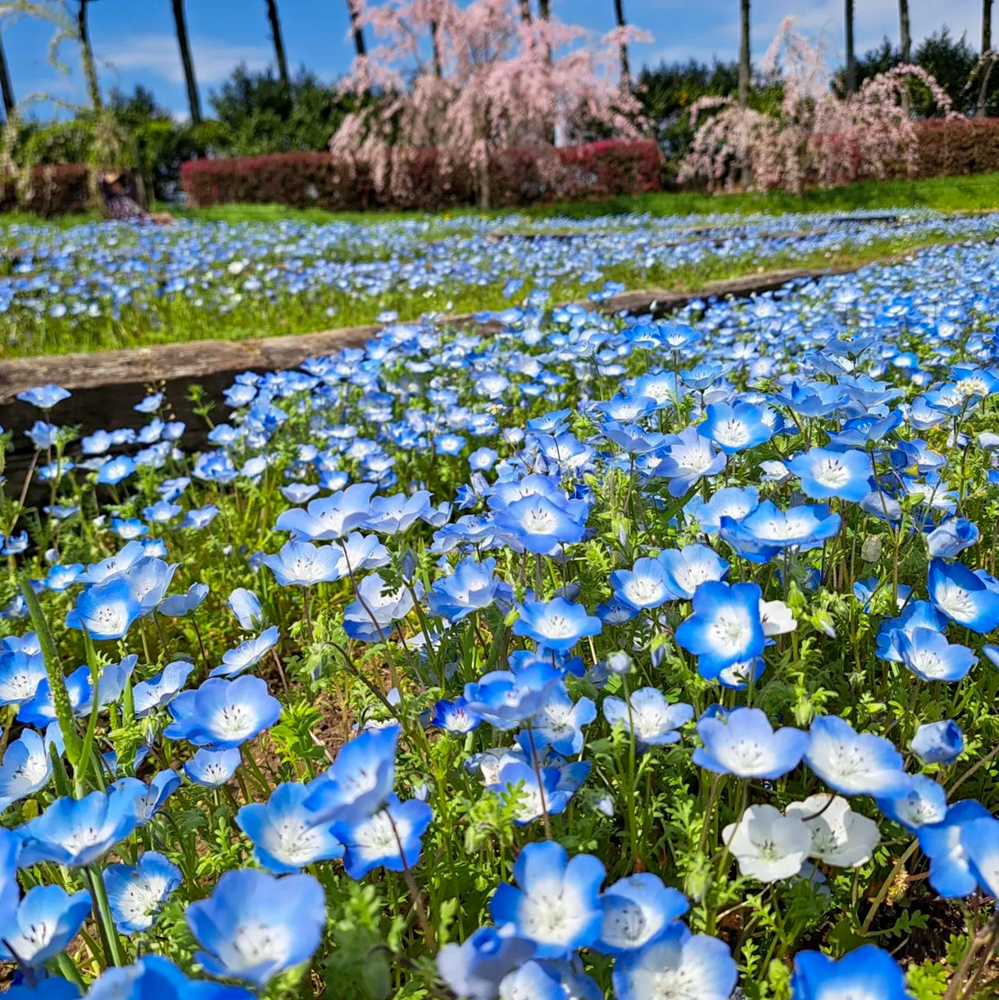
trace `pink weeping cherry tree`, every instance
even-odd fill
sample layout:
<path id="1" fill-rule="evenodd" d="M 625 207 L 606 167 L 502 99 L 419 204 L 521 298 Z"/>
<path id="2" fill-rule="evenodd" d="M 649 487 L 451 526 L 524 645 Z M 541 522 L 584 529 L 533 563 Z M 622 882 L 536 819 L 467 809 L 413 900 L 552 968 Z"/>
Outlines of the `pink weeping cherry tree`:
<path id="1" fill-rule="evenodd" d="M 866 178 L 881 179 L 903 170 L 911 175 L 918 164 L 919 151 L 916 129 L 907 109 L 907 89 L 914 82 L 928 88 L 943 115 L 955 117 L 949 98 L 933 77 L 917 65 L 901 65 L 866 80 L 858 91 L 842 98 L 833 92 L 822 45 L 813 45 L 793 29 L 793 18 L 784 21 L 761 66 L 764 73 L 781 80 L 784 95 L 778 107 L 770 112 L 740 106 L 728 99 L 712 97 L 695 102 L 691 109 L 691 123 L 697 127 L 691 149 L 680 168 L 678 180 L 706 182 L 710 190 L 732 189 L 740 186 L 763 190 L 778 188 L 799 193 L 808 182 L 830 187 Z"/>
<path id="2" fill-rule="evenodd" d="M 331 152 L 341 162 L 369 167 L 376 187 L 402 197 L 413 178 L 408 161 L 434 149 L 439 170 L 447 172 L 460 165 L 471 169 L 480 206 L 490 206 L 490 160 L 501 148 L 528 147 L 540 174 L 557 187 L 561 162 L 553 147 L 589 136 L 637 138 L 640 133 L 639 105 L 619 76 L 620 46 L 623 40 L 645 40 L 643 32 L 621 27 L 594 41 L 587 32 L 553 17 L 525 19 L 520 0 L 475 0 L 464 4 L 446 0 L 355 0 L 358 22 L 377 42 L 365 56 L 359 56 L 341 87 L 349 93 L 376 95 L 344 120 L 331 140 Z"/>

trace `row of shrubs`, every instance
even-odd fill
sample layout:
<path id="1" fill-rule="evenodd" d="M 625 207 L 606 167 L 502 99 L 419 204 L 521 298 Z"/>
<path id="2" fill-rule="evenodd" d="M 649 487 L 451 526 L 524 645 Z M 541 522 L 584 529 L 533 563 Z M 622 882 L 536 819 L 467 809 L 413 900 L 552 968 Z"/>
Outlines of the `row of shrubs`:
<path id="1" fill-rule="evenodd" d="M 185 162 L 181 170 L 181 183 L 189 205 L 207 206 L 230 202 L 279 203 L 297 207 L 315 206 L 331 210 L 406 209 L 438 210 L 474 203 L 482 181 L 478 170 L 466 163 L 447 162 L 433 149 L 413 151 L 390 165 L 391 178 L 378 185 L 369 166 L 336 160 L 324 153 L 295 153 Z M 557 149 L 521 147 L 498 150 L 489 160 L 489 203 L 494 206 L 511 206 L 558 199 L 607 197 L 657 190 L 660 185 L 662 158 L 656 141 L 607 141 Z"/>

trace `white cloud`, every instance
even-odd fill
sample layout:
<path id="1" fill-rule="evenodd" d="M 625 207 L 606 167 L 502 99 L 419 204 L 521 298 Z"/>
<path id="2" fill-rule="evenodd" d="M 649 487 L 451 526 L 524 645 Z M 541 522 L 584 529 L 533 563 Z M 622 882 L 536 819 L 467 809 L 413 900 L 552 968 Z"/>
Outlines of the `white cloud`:
<path id="1" fill-rule="evenodd" d="M 170 34 L 127 36 L 99 49 L 99 60 L 118 70 L 141 71 L 176 84 L 184 83 L 183 69 L 176 37 Z M 213 39 L 191 38 L 191 45 L 195 74 L 200 86 L 216 84 L 227 78 L 238 64 L 245 63 L 250 70 L 263 70 L 272 62 L 273 50 L 267 45 L 239 45 Z"/>

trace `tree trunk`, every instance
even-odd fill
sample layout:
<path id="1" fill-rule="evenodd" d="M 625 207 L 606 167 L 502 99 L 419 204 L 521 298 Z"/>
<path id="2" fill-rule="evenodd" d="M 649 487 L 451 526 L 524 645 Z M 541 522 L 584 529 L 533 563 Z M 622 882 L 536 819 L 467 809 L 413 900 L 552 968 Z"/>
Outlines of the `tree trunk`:
<path id="1" fill-rule="evenodd" d="M 519 0 L 520 15 L 523 22 L 529 25 L 532 23 L 532 15 L 531 11 L 530 0 Z"/>
<path id="2" fill-rule="evenodd" d="M 359 22 L 359 18 L 357 4 L 357 0 L 347 0 L 347 4 L 354 41 L 356 53 L 357 57 L 362 57 L 366 56 L 366 46 L 363 31 L 363 27 Z"/>
<path id="3" fill-rule="evenodd" d="M 277 4 L 277 0 L 266 0 L 268 18 L 270 23 L 272 40 L 274 47 L 279 77 L 283 85 L 288 88 L 290 83 L 285 51 Z"/>
<path id="4" fill-rule="evenodd" d="M 430 25 L 434 66 L 435 75 L 438 79 L 442 78 L 443 72 L 442 61 L 439 38 L 439 26 L 437 20 L 431 20 Z"/>
<path id="5" fill-rule="evenodd" d="M 855 0 L 845 0 L 845 41 L 846 55 L 845 78 L 845 91 L 848 96 L 852 96 L 856 91 L 856 63 L 854 43 L 854 6 Z"/>
<path id="6" fill-rule="evenodd" d="M 619 43 L 621 71 L 621 85 L 624 90 L 631 91 L 631 78 L 628 48 L 623 32 L 627 25 L 623 7 L 623 0 L 615 0 L 615 10 L 617 25 L 622 32 L 622 36 Z"/>
<path id="7" fill-rule="evenodd" d="M 992 44 L 992 10 L 993 0 L 983 0 L 982 15 L 982 32 L 981 55 L 983 62 L 991 54 Z M 976 117 L 984 117 L 986 113 L 987 91 L 989 80 L 994 64 L 994 59 L 990 59 L 988 65 L 981 65 L 979 71 L 982 76 L 976 110 Z"/>
<path id="8" fill-rule="evenodd" d="M 16 107 L 16 103 L 9 73 L 8 65 L 2 42 L 2 38 L 0 38 L 0 89 L 2 89 L 2 94 L 4 109 L 8 120 L 15 113 Z"/>
<path id="9" fill-rule="evenodd" d="M 909 10 L 909 4 L 908 0 L 899 0 L 900 32 L 900 50 L 901 60 L 903 64 L 909 64 L 911 61 L 911 40 Z"/>
<path id="10" fill-rule="evenodd" d="M 550 21 L 550 0 L 538 0 L 539 12 L 540 20 L 544 22 L 546 27 L 546 32 Z M 549 66 L 552 62 L 552 51 L 550 39 L 546 39 L 546 59 Z"/>
<path id="11" fill-rule="evenodd" d="M 184 7 L 184 0 L 172 0 L 173 11 L 178 42 L 186 84 L 192 124 L 200 124 L 202 120 L 201 107 L 191 52 Z"/>
<path id="12" fill-rule="evenodd" d="M 750 51 L 750 0 L 740 0 L 741 9 L 740 46 L 738 90 L 739 105 L 745 107 L 748 103 L 751 70 Z"/>
<path id="13" fill-rule="evenodd" d="M 90 0 L 79 0 L 77 19 L 77 30 L 78 38 L 81 48 L 81 59 L 84 76 L 91 104 L 94 111 L 103 111 L 103 101 L 97 77 L 96 67 L 88 30 L 87 13 L 87 7 Z"/>

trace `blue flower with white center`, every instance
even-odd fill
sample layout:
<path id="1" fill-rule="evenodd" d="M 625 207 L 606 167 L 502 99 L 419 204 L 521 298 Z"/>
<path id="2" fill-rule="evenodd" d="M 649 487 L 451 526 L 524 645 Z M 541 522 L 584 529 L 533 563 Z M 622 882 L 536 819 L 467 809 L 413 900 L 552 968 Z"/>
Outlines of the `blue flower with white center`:
<path id="1" fill-rule="evenodd" d="M 305 508 L 294 508 L 280 514 L 275 524 L 276 530 L 292 532 L 293 540 L 321 541 L 338 539 L 363 525 L 370 515 L 370 502 L 376 488 L 372 483 L 356 483 L 327 497 L 312 500 Z"/>
<path id="2" fill-rule="evenodd" d="M 133 564 L 126 573 L 133 598 L 140 603 L 141 614 L 145 616 L 158 609 L 164 600 L 177 567 L 147 553 L 144 557 Z"/>
<path id="3" fill-rule="evenodd" d="M 493 1000 L 497 995 L 499 984 L 509 972 L 523 965 L 535 952 L 534 944 L 518 937 L 501 934 L 497 928 L 483 925 L 461 944 L 449 943 L 440 948 L 436 962 L 439 975 L 454 993 L 469 1000 Z"/>
<path id="4" fill-rule="evenodd" d="M 658 608 L 673 596 L 666 584 L 666 575 L 663 565 L 659 560 L 650 558 L 639 558 L 631 570 L 618 570 L 610 573 L 610 583 L 616 599 L 637 610 Z"/>
<path id="5" fill-rule="evenodd" d="M 243 988 L 200 980 L 190 980 L 168 960 L 154 955 L 146 955 L 143 959 L 129 966 L 108 968 L 91 986 L 86 1000 L 121 1000 L 124 996 L 130 1000 L 252 1000 L 252 995 Z M 47 992 L 44 1000 L 61 1000 L 54 996 L 49 998 Z M 75 991 L 71 996 L 79 995 Z"/>
<path id="6" fill-rule="evenodd" d="M 112 789 L 107 792 L 95 791 L 79 800 L 66 797 L 57 799 L 40 815 L 16 830 L 21 845 L 18 867 L 27 867 L 45 861 L 71 867 L 85 866 L 97 861 L 133 832 L 137 825 L 135 802 L 136 794 L 133 788 Z"/>
<path id="7" fill-rule="evenodd" d="M 999 627 L 999 593 L 978 575 L 959 562 L 948 563 L 941 559 L 932 559 L 928 571 L 928 587 L 930 599 L 935 608 L 952 620 L 978 633 L 988 633 Z"/>
<path id="8" fill-rule="evenodd" d="M 946 620 L 929 602 L 915 600 L 907 602 L 898 617 L 883 621 L 877 639 L 877 657 L 895 662 L 902 663 L 901 640 L 903 635 L 911 636 L 918 629 L 927 629 L 941 634 L 946 625 Z"/>
<path id="9" fill-rule="evenodd" d="M 906 793 L 909 777 L 902 769 L 902 758 L 890 741 L 869 733 L 857 733 L 849 723 L 836 716 L 819 716 L 812 723 L 804 758 L 811 770 L 831 788 L 843 795 L 870 795 L 876 798 L 892 798 Z"/>
<path id="10" fill-rule="evenodd" d="M 666 585 L 671 599 L 682 600 L 691 600 L 698 587 L 705 582 L 722 581 L 727 574 L 730 564 L 720 557 L 710 547 L 699 544 L 687 545 L 681 550 L 671 549 L 662 551 L 657 558 L 664 568 Z"/>
<path id="11" fill-rule="evenodd" d="M 40 791 L 46 787 L 51 777 L 52 767 L 48 740 L 33 730 L 23 729 L 19 739 L 9 744 L 3 757 L 3 762 L 0 768 L 0 813 L 10 805 Z"/>
<path id="12" fill-rule="evenodd" d="M 788 550 L 803 552 L 822 546 L 823 542 L 837 534 L 841 525 L 840 515 L 831 513 L 825 505 L 793 507 L 783 512 L 770 501 L 763 501 L 752 511 L 739 521 L 724 515 L 720 518 L 720 536 L 743 557 L 753 562 L 764 563 Z"/>
<path id="13" fill-rule="evenodd" d="M 929 681 L 955 682 L 964 678 L 977 661 L 977 656 L 966 646 L 949 643 L 943 634 L 928 628 L 916 627 L 909 632 L 899 631 L 896 640 L 896 646 L 906 667 L 919 678 Z"/>
<path id="14" fill-rule="evenodd" d="M 861 500 L 871 492 L 871 479 L 873 472 L 870 458 L 866 452 L 857 450 L 835 451 L 823 448 L 812 448 L 806 452 L 786 461 L 787 468 L 800 478 L 802 490 L 811 499 L 826 499 L 834 497 L 856 502 Z"/>
<path id="15" fill-rule="evenodd" d="M 203 748 L 198 750 L 192 759 L 184 763 L 183 768 L 184 774 L 194 783 L 203 787 L 218 788 L 228 783 L 235 774 L 241 762 L 241 754 L 239 749 L 221 750 L 211 750 Z"/>
<path id="16" fill-rule="evenodd" d="M 950 763 L 960 756 L 964 748 L 964 737 L 957 723 L 949 719 L 940 722 L 921 725 L 914 736 L 911 745 L 912 751 L 925 763 Z"/>
<path id="17" fill-rule="evenodd" d="M 926 775 L 911 775 L 905 792 L 890 799 L 877 798 L 877 806 L 885 815 L 904 826 L 914 833 L 924 826 L 944 822 L 947 812 L 947 793 L 943 786 Z"/>
<path id="18" fill-rule="evenodd" d="M 760 408 L 749 403 L 737 402 L 733 405 L 723 402 L 709 404 L 706 408 L 706 419 L 698 428 L 699 433 L 707 437 L 724 452 L 729 455 L 754 447 L 769 440 L 773 433 L 773 429 L 763 421 L 763 414 Z"/>
<path id="19" fill-rule="evenodd" d="M 186 660 L 177 660 L 167 665 L 162 671 L 146 680 L 136 683 L 133 688 L 133 705 L 136 718 L 143 718 L 151 712 L 166 705 L 182 690 L 194 668 L 194 664 Z"/>
<path id="20" fill-rule="evenodd" d="M 91 895 L 85 890 L 70 895 L 59 885 L 38 885 L 30 889 L 22 899 L 13 918 L 0 936 L 0 957 L 33 968 L 43 965 L 64 950 L 74 938 L 91 911 Z"/>
<path id="21" fill-rule="evenodd" d="M 311 793 L 306 800 L 306 807 L 314 813 L 316 822 L 328 822 L 343 818 L 350 819 L 359 815 L 369 815 L 382 807 L 393 791 L 395 775 L 395 760 L 400 730 L 397 724 L 364 731 L 341 748 L 332 767 L 309 786 Z"/>
<path id="22" fill-rule="evenodd" d="M 485 721 L 497 729 L 508 730 L 523 724 L 534 715 L 547 700 L 552 689 L 561 679 L 561 672 L 549 663 L 538 661 L 516 674 L 510 671 L 492 671 L 482 676 L 479 681 L 466 684 L 464 694 L 468 707 Z"/>
<path id="23" fill-rule="evenodd" d="M 136 470 L 136 464 L 132 458 L 124 455 L 119 455 L 106 461 L 98 471 L 96 479 L 98 484 L 114 486 L 133 475 Z"/>
<path id="24" fill-rule="evenodd" d="M 793 770 L 800 762 L 809 742 L 809 733 L 788 726 L 774 731 L 765 713 L 761 709 L 737 708 L 724 719 L 703 716 L 696 727 L 704 746 L 694 750 L 693 761 L 697 765 L 718 774 L 732 774 L 745 779 L 751 778 L 773 780 Z"/>
<path id="25" fill-rule="evenodd" d="M 632 733 L 639 744 L 645 747 L 670 745 L 679 741 L 681 736 L 678 730 L 693 718 L 694 711 L 691 705 L 683 703 L 669 704 L 661 691 L 652 687 L 645 687 L 631 692 L 628 702 L 610 695 L 604 699 L 602 709 L 605 718 L 611 726 L 620 725 Z"/>
<path id="26" fill-rule="evenodd" d="M 157 851 L 145 851 L 135 865 L 113 864 L 106 867 L 102 874 L 115 926 L 120 933 L 130 935 L 147 930 L 153 925 L 158 910 L 181 884 L 182 874 L 179 868 Z"/>
<path id="27" fill-rule="evenodd" d="M 581 638 L 598 634 L 603 627 L 599 618 L 587 615 L 585 607 L 569 602 L 560 596 L 548 602 L 529 602 L 519 606 L 519 617 L 513 626 L 513 634 L 533 639 L 542 648 L 559 653 L 567 653 Z"/>
<path id="28" fill-rule="evenodd" d="M 976 543 L 981 535 L 978 526 L 965 518 L 955 517 L 947 519 L 926 536 L 927 547 L 930 557 L 948 559 L 955 558 L 960 552 Z"/>
<path id="29" fill-rule="evenodd" d="M 725 487 L 717 491 L 706 501 L 700 496 L 692 497 L 685 507 L 685 513 L 696 521 L 704 533 L 713 534 L 719 531 L 721 517 L 726 516 L 738 523 L 759 505 L 759 491 L 753 486 L 746 487 Z"/>
<path id="30" fill-rule="evenodd" d="M 141 605 L 134 595 L 128 580 L 117 575 L 103 583 L 93 585 L 81 593 L 77 599 L 76 608 L 66 614 L 66 626 L 71 629 L 86 630 L 93 640 L 111 640 L 123 638 L 142 612 Z"/>
<path id="31" fill-rule="evenodd" d="M 76 582 L 83 571 L 83 564 L 60 565 L 56 564 L 50 568 L 45 580 L 46 585 L 50 591 L 60 593 L 65 591 Z"/>
<path id="32" fill-rule="evenodd" d="M 531 719 L 531 738 L 537 751 L 549 746 L 555 751 L 566 756 L 580 753 L 584 740 L 582 729 L 596 718 L 596 707 L 591 699 L 584 697 L 573 703 L 563 682 L 558 682 L 550 690 L 547 698 Z"/>
<path id="33" fill-rule="evenodd" d="M 184 617 L 193 613 L 203 603 L 209 592 L 208 585 L 201 583 L 193 583 L 184 594 L 178 594 L 167 596 L 158 607 L 158 612 L 167 617 Z"/>
<path id="34" fill-rule="evenodd" d="M 731 585 L 713 580 L 699 585 L 692 599 L 693 614 L 676 629 L 675 640 L 679 646 L 698 657 L 698 670 L 705 679 L 716 679 L 720 671 L 737 663 L 750 660 L 762 654 L 765 640 L 760 615 L 761 589 L 754 583 L 739 583 Z"/>
<path id="35" fill-rule="evenodd" d="M 575 993 L 570 994 L 554 974 L 549 972 L 548 968 L 534 961 L 528 961 L 506 976 L 499 985 L 498 1000 L 520 1000 L 520 998 L 531 998 L 531 1000 L 575 1000 L 579 995 Z"/>
<path id="36" fill-rule="evenodd" d="M 972 820 L 961 827 L 961 848 L 966 856 L 970 870 L 976 879 L 981 890 L 995 901 L 999 899 L 999 819 L 991 816 Z"/>
<path id="37" fill-rule="evenodd" d="M 611 884 L 601 895 L 602 920 L 600 936 L 592 947 L 606 954 L 617 955 L 639 949 L 659 936 L 665 928 L 683 916 L 689 909 L 689 902 L 683 894 L 672 888 L 665 887 L 659 877 L 651 873 L 636 873 Z"/>
<path id="38" fill-rule="evenodd" d="M 344 845 L 343 865 L 350 877 L 358 881 L 375 868 L 383 867 L 390 871 L 401 871 L 416 866 L 422 851 L 422 838 L 430 823 L 433 815 L 430 805 L 417 799 L 402 802 L 394 795 L 390 795 L 383 808 L 369 816 L 358 810 L 352 810 L 354 818 L 338 820 L 331 825 L 331 834 Z"/>
<path id="39" fill-rule="evenodd" d="M 725 468 L 727 459 L 724 451 L 716 451 L 711 440 L 700 434 L 698 427 L 688 427 L 678 435 L 671 436 L 663 450 L 663 457 L 656 467 L 656 474 L 670 480 L 668 490 L 672 497 L 683 497 L 703 478 L 716 476 Z"/>
<path id="40" fill-rule="evenodd" d="M 149 523 L 158 524 L 166 524 L 184 512 L 182 507 L 166 500 L 160 500 L 153 504 L 143 508 L 143 515 Z"/>
<path id="41" fill-rule="evenodd" d="M 792 1000 L 843 1000 L 852 996 L 881 1000 L 911 1000 L 911 994 L 907 991 L 904 972 L 901 967 L 889 953 L 874 945 L 865 945 L 845 955 L 838 961 L 818 951 L 801 951 L 795 956 L 792 980 Z"/>
<path id="42" fill-rule="evenodd" d="M 945 817 L 940 822 L 921 825 L 916 832 L 922 852 L 929 860 L 929 883 L 940 896 L 947 898 L 959 898 L 968 896 L 978 888 L 978 880 L 970 865 L 968 853 L 963 840 L 964 829 L 978 820 L 992 820 L 992 814 L 976 800 L 960 800 L 948 808 Z"/>
<path id="43" fill-rule="evenodd" d="M 468 457 L 469 465 L 471 470 L 485 472 L 492 468 L 495 464 L 498 458 L 498 453 L 493 449 L 486 447 L 482 447 L 472 452 Z"/>
<path id="44" fill-rule="evenodd" d="M 279 629 L 275 626 L 271 626 L 263 631 L 260 635 L 248 640 L 225 652 L 222 657 L 222 663 L 211 671 L 210 676 L 215 677 L 219 676 L 232 677 L 236 676 L 255 665 L 275 647 L 279 640 Z"/>
<path id="45" fill-rule="evenodd" d="M 393 590 L 378 573 L 372 573 L 357 585 L 357 599 L 346 607 L 343 614 L 343 629 L 350 638 L 360 641 L 374 643 L 385 641 L 392 633 L 394 625 L 406 617 L 415 605 L 410 589 L 402 586 Z"/>
<path id="46" fill-rule="evenodd" d="M 525 826 L 541 818 L 546 813 L 550 816 L 563 812 L 572 796 L 564 792 L 559 792 L 560 773 L 557 768 L 540 767 L 540 782 L 538 772 L 531 766 L 511 756 L 504 757 L 496 782 L 487 785 L 487 791 L 504 799 L 515 800 L 514 815 L 517 826 Z"/>
<path id="47" fill-rule="evenodd" d="M 338 565 L 341 555 L 340 550 L 332 545 L 315 545 L 310 542 L 289 541 L 282 547 L 277 555 L 267 555 L 263 557 L 263 562 L 273 573 L 278 583 L 282 586 L 310 587 L 322 582 L 332 582 L 340 578 Z"/>
<path id="48" fill-rule="evenodd" d="M 17 716 L 18 722 L 39 727 L 44 727 L 57 720 L 49 682 L 47 677 L 39 682 L 33 698 L 20 706 Z M 72 711 L 76 717 L 90 712 L 92 700 L 92 676 L 89 666 L 84 664 L 65 677 L 65 683 Z"/>
<path id="49" fill-rule="evenodd" d="M 17 399 L 43 410 L 49 410 L 61 401 L 71 397 L 71 393 L 57 384 L 51 383 L 43 386 L 33 387 L 17 394 Z"/>
<path id="50" fill-rule="evenodd" d="M 44 659 L 39 651 L 5 649 L 0 652 L 0 706 L 19 705 L 34 698 L 39 687 L 43 680 L 47 685 L 47 677 Z"/>
<path id="51" fill-rule="evenodd" d="M 404 533 L 419 519 L 429 517 L 431 512 L 431 493 L 426 490 L 419 490 L 409 496 L 401 493 L 386 497 L 373 497 L 369 504 L 370 514 L 360 527 L 366 530 L 392 535 Z"/>
<path id="52" fill-rule="evenodd" d="M 447 575 L 436 580 L 427 594 L 427 603 L 432 614 L 456 623 L 475 611 L 491 606 L 499 596 L 508 596 L 510 589 L 495 573 L 496 560 L 492 558 L 479 562 L 471 558 L 464 558 Z"/>
<path id="53" fill-rule="evenodd" d="M 261 604 L 255 593 L 244 588 L 235 588 L 228 598 L 227 605 L 237 619 L 240 625 L 244 630 L 249 631 L 263 622 Z"/>
<path id="54" fill-rule="evenodd" d="M 705 935 L 693 935 L 682 923 L 673 923 L 659 936 L 638 950 L 623 952 L 616 959 L 613 971 L 614 996 L 619 1000 L 685 1000 L 689 997 L 698 1000 L 729 1000 L 737 982 L 738 970 L 727 945 L 719 939 Z"/>
<path id="55" fill-rule="evenodd" d="M 137 825 L 141 827 L 146 825 L 180 786 L 180 776 L 170 768 L 159 771 L 147 784 L 134 778 L 126 778 L 115 783 L 114 787 L 134 791 L 135 797 L 134 805 L 136 814 Z"/>
<path id="56" fill-rule="evenodd" d="M 310 875 L 296 874 L 278 878 L 252 868 L 224 872 L 209 899 L 192 903 L 187 910 L 187 922 L 194 937 L 204 950 L 195 953 L 195 960 L 211 975 L 245 982 L 261 990 L 278 974 L 307 962 L 319 946 L 326 921 L 326 900 L 320 883 Z"/>
<path id="57" fill-rule="evenodd" d="M 547 554 L 580 541 L 585 535 L 586 510 L 559 497 L 557 499 L 538 493 L 523 497 L 495 510 L 493 517 L 494 524 L 513 543 L 534 554 Z"/>
<path id="58" fill-rule="evenodd" d="M 263 867 L 277 873 L 295 872 L 315 862 L 340 858 L 344 852 L 343 846 L 332 834 L 328 823 L 315 823 L 315 813 L 305 805 L 312 791 L 309 786 L 293 783 L 285 783 L 277 786 L 266 803 L 251 803 L 241 807 L 235 821 L 254 844 L 253 859 Z"/>
<path id="59" fill-rule="evenodd" d="M 473 731 L 481 722 L 481 717 L 469 709 L 468 704 L 464 696 L 460 696 L 452 701 L 441 700 L 436 702 L 431 719 L 431 724 L 452 733 L 463 734 Z"/>
<path id="60" fill-rule="evenodd" d="M 248 675 L 229 681 L 219 678 L 209 678 L 196 691 L 182 692 L 170 702 L 169 709 L 174 721 L 164 729 L 164 736 L 169 739 L 184 739 L 197 746 L 209 746 L 219 750 L 237 748 L 276 722 L 281 712 L 281 704 L 268 693 L 266 682 L 257 677 Z"/>
<path id="61" fill-rule="evenodd" d="M 565 849 L 555 842 L 525 844 L 514 866 L 515 885 L 501 882 L 490 902 L 490 914 L 498 925 L 510 925 L 516 935 L 534 943 L 537 958 L 554 959 L 565 957 L 578 948 L 593 945 L 599 938 L 602 922 L 602 912 L 599 896 L 600 887 L 606 873 L 603 865 L 594 855 L 582 854 L 568 859 Z"/>
<path id="62" fill-rule="evenodd" d="M 201 508 L 189 510 L 179 526 L 180 529 L 185 529 L 202 530 L 210 525 L 219 513 L 219 508 L 214 504 L 208 504 Z"/>
<path id="63" fill-rule="evenodd" d="M 112 518 L 111 523 L 111 528 L 114 533 L 124 540 L 130 540 L 140 538 L 148 532 L 148 527 L 136 518 Z"/>

